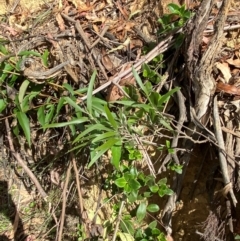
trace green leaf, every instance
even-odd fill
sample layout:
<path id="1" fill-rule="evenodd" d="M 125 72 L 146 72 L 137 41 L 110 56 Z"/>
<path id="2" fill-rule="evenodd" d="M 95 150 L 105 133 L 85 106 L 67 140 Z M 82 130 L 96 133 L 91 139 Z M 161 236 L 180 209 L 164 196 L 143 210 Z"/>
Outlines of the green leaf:
<path id="1" fill-rule="evenodd" d="M 16 115 L 18 121 L 22 129 L 27 140 L 29 146 L 31 146 L 30 128 L 29 120 L 26 114 L 22 112 L 17 112 Z"/>
<path id="2" fill-rule="evenodd" d="M 122 148 L 122 144 L 120 140 L 119 142 L 118 142 L 114 145 L 112 146 L 111 151 L 112 154 L 111 163 L 117 170 L 119 170 L 119 166 L 121 158 Z"/>
<path id="3" fill-rule="evenodd" d="M 144 85 L 140 77 L 137 72 L 134 68 L 132 68 L 133 74 L 138 84 L 142 90 L 146 95 L 147 99 L 149 95 L 149 94 L 147 89 Z"/>
<path id="4" fill-rule="evenodd" d="M 161 185 L 159 189 L 158 194 L 161 198 L 162 197 L 166 195 L 172 195 L 174 193 L 170 188 L 169 189 L 167 185 Z"/>
<path id="5" fill-rule="evenodd" d="M 77 105 L 75 101 L 74 102 L 71 98 L 67 97 L 64 97 L 65 101 L 70 105 L 75 108 L 76 111 L 78 112 L 82 112 L 87 114 L 87 112 L 82 108 L 78 105 Z"/>
<path id="6" fill-rule="evenodd" d="M 91 153 L 91 160 L 88 166 L 89 169 L 104 153 L 110 149 L 111 149 L 112 146 L 120 140 L 118 139 L 111 139 L 107 141 L 105 141 L 107 142 L 98 147 L 94 150 Z"/>
<path id="7" fill-rule="evenodd" d="M 179 12 L 180 6 L 176 4 L 172 3 L 168 4 L 168 7 L 171 13 L 178 14 L 179 16 Z"/>
<path id="8" fill-rule="evenodd" d="M 57 109 L 55 115 L 54 119 L 55 118 L 58 117 L 60 111 L 64 104 L 65 99 L 62 97 L 61 97 L 58 102 Z"/>
<path id="9" fill-rule="evenodd" d="M 135 101 L 127 100 L 122 100 L 118 101 L 115 101 L 111 103 L 116 103 L 121 104 L 127 106 L 131 106 L 136 103 Z"/>
<path id="10" fill-rule="evenodd" d="M 107 116 L 108 120 L 112 126 L 115 130 L 118 128 L 118 124 L 117 123 L 114 119 L 112 114 L 109 109 L 107 105 L 105 105 L 104 108 L 105 112 Z"/>
<path id="11" fill-rule="evenodd" d="M 120 224 L 121 230 L 126 233 L 128 233 L 132 235 L 134 235 L 135 231 L 133 223 L 131 219 L 130 220 L 126 218 L 123 217 L 123 219 L 121 219 Z"/>
<path id="12" fill-rule="evenodd" d="M 45 50 L 41 57 L 43 63 L 45 67 L 48 67 L 48 61 L 49 51 L 47 50 Z"/>
<path id="13" fill-rule="evenodd" d="M 86 136 L 89 133 L 96 130 L 99 131 L 113 131 L 109 128 L 108 128 L 101 124 L 93 124 L 95 125 L 90 125 L 87 129 L 77 136 L 73 142 L 73 144 L 74 144 L 82 139 L 82 137 Z"/>
<path id="14" fill-rule="evenodd" d="M 45 125 L 45 116 L 44 109 L 45 111 L 45 106 L 42 106 L 38 108 L 37 115 L 38 120 L 42 127 L 43 126 Z"/>
<path id="15" fill-rule="evenodd" d="M 165 94 L 161 96 L 160 100 L 158 102 L 158 107 L 161 107 L 163 103 L 165 103 L 169 98 L 170 97 L 176 92 L 180 90 L 180 88 L 178 87 L 175 88 L 169 91 Z"/>
<path id="16" fill-rule="evenodd" d="M 4 54 L 5 55 L 9 54 L 8 53 L 8 50 L 7 49 L 4 45 L 0 44 L 0 52 Z"/>
<path id="17" fill-rule="evenodd" d="M 127 184 L 127 180 L 126 182 L 125 178 L 122 177 L 117 179 L 113 182 L 119 187 L 121 188 L 125 188 L 123 187 Z"/>
<path id="18" fill-rule="evenodd" d="M 53 117 L 55 109 L 55 106 L 52 104 L 50 104 L 45 108 L 48 109 L 45 116 L 45 123 L 50 123 Z"/>
<path id="19" fill-rule="evenodd" d="M 153 221 L 148 225 L 150 229 L 156 228 L 157 226 L 157 221 L 155 220 Z"/>
<path id="20" fill-rule="evenodd" d="M 139 222 L 140 222 L 145 218 L 146 214 L 146 208 L 147 206 L 145 202 L 142 202 L 139 206 L 137 210 L 136 216 Z"/>
<path id="21" fill-rule="evenodd" d="M 154 185 L 149 187 L 152 193 L 154 193 L 158 192 L 159 188 L 158 185 Z"/>
<path id="22" fill-rule="evenodd" d="M 109 139 L 111 137 L 115 137 L 117 138 L 118 133 L 117 133 L 113 131 L 109 131 L 111 132 L 106 132 L 102 134 L 98 135 L 97 136 L 97 137 L 92 140 L 92 143 L 94 143 L 105 140 L 105 139 Z"/>
<path id="23" fill-rule="evenodd" d="M 66 122 L 60 123 L 56 123 L 44 125 L 44 128 L 56 128 L 63 127 L 71 125 L 80 124 L 88 121 L 88 118 L 86 117 L 82 117 L 81 119 L 77 119 Z"/>
<path id="24" fill-rule="evenodd" d="M 28 80 L 24 80 L 19 89 L 19 95 L 18 95 L 20 107 L 21 107 L 21 111 L 24 111 L 23 102 L 23 100 L 25 95 L 30 82 Z"/>
<path id="25" fill-rule="evenodd" d="M 147 206 L 147 210 L 150 212 L 158 212 L 159 210 L 159 206 L 156 204 L 151 204 Z"/>
<path id="26" fill-rule="evenodd" d="M 133 179 L 129 179 L 128 183 L 129 187 L 133 190 L 138 190 L 141 186 L 141 184 L 137 181 Z"/>
<path id="27" fill-rule="evenodd" d="M 74 96 L 74 90 L 71 85 L 67 84 L 69 83 L 65 83 L 64 82 L 63 87 L 67 89 L 72 96 Z"/>
<path id="28" fill-rule="evenodd" d="M 158 228 L 153 228 L 152 231 L 152 235 L 156 236 L 162 233 L 161 232 Z"/>
<path id="29" fill-rule="evenodd" d="M 134 190 L 132 190 L 127 196 L 127 197 L 129 201 L 129 202 L 134 203 L 138 198 L 138 191 Z"/>
<path id="30" fill-rule="evenodd" d="M 21 51 L 21 52 L 17 54 L 20 56 L 26 56 L 26 57 L 30 55 L 37 56 L 37 57 L 41 57 L 41 54 L 39 52 L 33 51 L 23 50 L 25 51 Z"/>
<path id="31" fill-rule="evenodd" d="M 169 130 L 173 131 L 173 130 L 169 123 L 163 118 L 161 118 L 159 122 L 161 124 Z"/>
<path id="32" fill-rule="evenodd" d="M 7 104 L 4 99 L 0 99 L 0 113 L 2 113 L 3 109 L 4 111 L 7 106 Z"/>
<path id="33" fill-rule="evenodd" d="M 162 185 L 167 183 L 167 178 L 162 178 L 164 179 L 160 179 L 158 182 L 158 185 Z"/>
<path id="34" fill-rule="evenodd" d="M 90 81 L 88 85 L 87 100 L 87 109 L 90 115 L 92 115 L 92 94 L 94 83 L 96 78 L 97 72 L 95 69 L 91 77 Z"/>
<path id="35" fill-rule="evenodd" d="M 121 240 L 122 241 L 134 241 L 134 237 L 131 235 L 127 233 L 118 232 L 117 234 Z"/>

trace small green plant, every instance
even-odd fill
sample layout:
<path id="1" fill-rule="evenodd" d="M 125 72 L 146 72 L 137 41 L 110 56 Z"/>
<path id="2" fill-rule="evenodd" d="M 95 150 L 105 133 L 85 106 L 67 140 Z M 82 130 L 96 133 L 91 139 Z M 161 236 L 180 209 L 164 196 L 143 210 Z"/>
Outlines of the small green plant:
<path id="1" fill-rule="evenodd" d="M 115 236 L 115 240 L 135 240 L 139 241 L 152 240 L 164 241 L 165 237 L 157 220 L 153 220 L 151 213 L 157 213 L 160 209 L 159 204 L 152 201 L 153 196 L 161 197 L 174 194 L 165 178 L 157 179 L 154 172 L 146 173 L 140 167 L 146 158 L 150 137 L 157 138 L 162 130 L 172 134 L 174 133 L 170 120 L 163 112 L 170 98 L 179 88 L 172 89 L 163 94 L 157 92 L 154 85 L 161 83 L 162 77 L 156 70 L 154 66 L 158 64 L 158 68 L 164 68 L 163 55 L 158 55 L 149 65 L 143 64 L 143 80 L 134 68 L 132 71 L 138 86 L 130 86 L 123 88 L 129 96 L 111 103 L 92 95 L 97 72 L 93 72 L 87 89 L 76 90 L 69 84 L 63 84 L 60 90 L 67 91 L 67 95 L 59 95 L 55 93 L 33 107 L 32 102 L 40 95 L 43 85 L 36 85 L 25 79 L 17 85 L 19 66 L 22 61 L 14 57 L 0 64 L 0 68 L 2 73 L 0 77 L 1 84 L 5 83 L 10 88 L 19 87 L 18 93 L 10 100 L 7 93 L 7 88 L 2 90 L 2 95 L 0 99 L 0 112 L 4 112 L 10 103 L 13 107 L 12 118 L 16 120 L 16 124 L 12 129 L 17 138 L 23 132 L 29 146 L 32 146 L 31 133 L 31 121 L 35 120 L 37 128 L 46 133 L 49 129 L 66 128 L 71 139 L 71 151 L 77 155 L 82 152 L 89 154 L 88 169 L 95 165 L 103 165 L 106 158 L 112 166 L 112 172 L 107 174 L 102 187 L 113 195 L 114 201 L 110 198 L 106 201 L 111 204 L 114 214 L 112 219 L 105 222 L 106 233 L 104 239 L 108 235 Z M 172 14 L 165 16 L 160 21 L 165 32 L 182 26 L 190 16 L 188 11 L 183 8 L 173 4 L 169 6 Z M 42 54 L 31 51 L 25 51 L 19 54 L 23 58 L 32 55 L 39 57 L 47 67 L 49 53 L 46 51 Z M 87 232 L 82 224 L 78 226 L 77 236 L 79 241 L 87 239 Z M 165 144 L 155 148 L 173 154 L 170 141 L 166 140 Z M 83 93 L 88 94 L 86 103 L 77 104 L 77 96 Z M 182 166 L 170 162 L 168 168 L 179 173 L 181 172 Z M 173 15 L 179 15 L 179 20 L 172 24 L 170 20 Z M 7 56 L 8 51 L 0 45 L 0 52 Z M 66 115 L 68 117 L 61 121 L 61 117 Z M 35 204 L 33 202 L 28 208 L 33 208 Z M 145 222 L 147 218 L 151 218 L 150 223 Z M 71 110 L 66 113 L 65 109 Z"/>
<path id="2" fill-rule="evenodd" d="M 160 34 L 169 32 L 183 26 L 186 22 L 192 15 L 191 11 L 185 9 L 185 5 L 180 6 L 176 4 L 172 3 L 171 2 L 168 6 L 170 13 L 171 14 L 165 14 L 158 20 L 161 25 L 162 29 L 160 32 Z M 177 19 L 173 21 L 173 18 Z"/>

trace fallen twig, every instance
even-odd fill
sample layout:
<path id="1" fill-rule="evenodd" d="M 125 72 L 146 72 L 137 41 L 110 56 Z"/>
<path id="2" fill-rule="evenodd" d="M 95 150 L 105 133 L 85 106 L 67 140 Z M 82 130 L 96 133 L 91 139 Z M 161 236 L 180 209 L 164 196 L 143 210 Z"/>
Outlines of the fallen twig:
<path id="1" fill-rule="evenodd" d="M 63 191 L 62 207 L 62 211 L 61 215 L 59 231 L 58 235 L 58 239 L 56 240 L 61 241 L 62 241 L 62 236 L 64 223 L 65 217 L 66 206 L 67 196 L 67 189 L 70 177 L 70 175 L 72 167 L 72 162 L 70 162 L 67 170 L 66 178 Z"/>
<path id="2" fill-rule="evenodd" d="M 9 124 L 8 119 L 5 119 L 5 124 L 7 133 L 7 137 L 9 144 L 10 150 L 12 154 L 18 162 L 21 167 L 22 165 L 22 167 L 32 181 L 35 185 L 41 195 L 46 202 L 47 199 L 47 195 L 45 191 L 44 191 L 36 177 L 26 164 L 18 152 L 16 152 L 14 147 L 11 135 L 11 132 Z"/>
<path id="3" fill-rule="evenodd" d="M 146 55 L 144 56 L 136 63 L 130 68 L 120 73 L 112 79 L 107 82 L 96 89 L 91 93 L 94 95 L 105 89 L 112 84 L 119 83 L 120 80 L 124 78 L 128 78 L 133 76 L 132 69 L 133 68 L 137 71 L 139 71 L 140 70 L 143 63 L 147 63 L 160 54 L 164 52 L 172 46 L 173 46 L 174 42 L 173 37 L 172 35 L 167 37 L 162 41 L 152 50 Z M 87 95 L 78 99 L 80 100 L 81 101 L 82 101 L 87 99 Z M 179 32 L 182 30 L 181 29 L 177 31 Z"/>
<path id="4" fill-rule="evenodd" d="M 231 183 L 230 180 L 228 172 L 228 170 L 225 152 L 225 148 L 224 141 L 221 129 L 220 120 L 218 110 L 217 100 L 217 96 L 216 95 L 214 99 L 213 110 L 213 121 L 216 139 L 217 139 L 219 147 L 220 147 L 218 152 L 219 156 L 219 161 L 223 177 L 224 184 L 227 185 L 230 183 Z M 231 188 L 229 191 L 231 197 L 233 202 L 233 204 L 236 208 L 237 200 L 234 194 L 232 187 Z"/>

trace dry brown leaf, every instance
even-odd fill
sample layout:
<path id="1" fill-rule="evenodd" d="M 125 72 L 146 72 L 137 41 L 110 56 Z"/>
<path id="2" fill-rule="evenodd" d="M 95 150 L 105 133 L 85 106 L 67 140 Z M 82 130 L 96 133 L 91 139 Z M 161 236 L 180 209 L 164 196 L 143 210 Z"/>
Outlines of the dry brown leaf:
<path id="1" fill-rule="evenodd" d="M 230 78 L 232 77 L 229 66 L 227 63 L 223 63 L 217 62 L 215 65 L 220 71 L 222 74 L 224 78 L 225 82 L 225 83 L 229 83 Z"/>
<path id="2" fill-rule="evenodd" d="M 95 6 L 94 10 L 96 11 L 100 11 L 104 9 L 106 6 L 105 2 L 104 1 L 100 3 L 96 6 Z"/>
<path id="3" fill-rule="evenodd" d="M 56 17 L 56 19 L 60 29 L 62 32 L 65 31 L 65 26 L 64 21 L 60 13 L 58 13 Z"/>
<path id="4" fill-rule="evenodd" d="M 114 69 L 114 66 L 111 60 L 108 55 L 104 54 L 106 55 L 103 55 L 102 59 L 102 63 L 106 69 L 110 72 Z"/>
<path id="5" fill-rule="evenodd" d="M 138 47 L 140 48 L 143 47 L 143 42 L 139 39 L 132 39 L 130 42 L 130 49 L 132 49 Z"/>
<path id="6" fill-rule="evenodd" d="M 131 4 L 130 8 L 131 14 L 140 10 L 141 11 L 146 3 L 148 1 L 146 0 L 136 0 Z"/>
<path id="7" fill-rule="evenodd" d="M 227 93 L 233 95 L 239 95 L 240 97 L 240 88 L 235 87 L 237 86 L 221 83 L 223 82 L 218 82 L 217 85 L 216 91 L 218 92 L 222 92 Z"/>
<path id="8" fill-rule="evenodd" d="M 115 86 L 110 87 L 107 95 L 106 100 L 109 102 L 118 100 L 122 98 L 123 96 L 123 95 L 117 86 L 113 85 Z"/>
<path id="9" fill-rule="evenodd" d="M 235 66 L 236 68 L 240 68 L 240 59 L 229 59 L 225 61 L 227 62 L 231 65 Z"/>
<path id="10" fill-rule="evenodd" d="M 105 49 L 102 49 L 101 51 L 102 57 L 103 55 L 102 59 L 102 63 L 107 70 L 113 75 L 117 74 L 116 73 L 116 69 L 121 65 L 121 61 L 123 61 L 119 58 L 115 56 L 117 55 L 113 54 L 108 54 Z"/>

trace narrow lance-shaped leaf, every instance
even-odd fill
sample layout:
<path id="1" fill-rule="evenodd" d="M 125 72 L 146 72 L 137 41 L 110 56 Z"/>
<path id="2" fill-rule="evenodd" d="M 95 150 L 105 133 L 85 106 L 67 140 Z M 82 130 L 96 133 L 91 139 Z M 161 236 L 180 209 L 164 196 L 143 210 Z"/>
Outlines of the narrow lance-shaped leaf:
<path id="1" fill-rule="evenodd" d="M 110 149 L 111 149 L 112 146 L 120 140 L 118 139 L 111 139 L 109 140 L 105 143 L 97 148 L 91 152 L 91 160 L 88 166 L 89 169 L 104 153 Z"/>
<path id="2" fill-rule="evenodd" d="M 18 96 L 20 105 L 22 112 L 24 109 L 23 104 L 23 100 L 26 93 L 26 91 L 30 82 L 27 80 L 25 80 L 21 85 L 19 90 L 19 94 Z"/>
<path id="3" fill-rule="evenodd" d="M 77 119 L 66 122 L 60 123 L 56 123 L 44 125 L 44 128 L 52 128 L 63 127 L 75 124 L 80 124 L 88 121 L 89 119 L 86 117 L 82 117 L 81 119 Z"/>
<path id="4" fill-rule="evenodd" d="M 136 215 L 139 222 L 143 220 L 145 218 L 146 214 L 146 210 L 147 206 L 145 202 L 141 202 L 143 203 L 140 203 L 139 207 L 138 207 Z"/>
<path id="5" fill-rule="evenodd" d="M 109 137 L 113 138 L 111 137 L 117 137 L 117 133 L 113 131 L 109 131 L 111 132 L 106 132 L 102 134 L 95 136 L 97 137 L 93 139 L 92 142 L 93 143 L 105 140 L 111 138 Z"/>
<path id="6" fill-rule="evenodd" d="M 114 129 L 117 129 L 118 128 L 118 124 L 117 123 L 114 119 L 112 114 L 109 109 L 107 105 L 105 105 L 104 108 L 105 112 L 107 116 L 108 120 Z"/>
<path id="7" fill-rule="evenodd" d="M 23 131 L 29 145 L 30 147 L 31 145 L 30 129 L 30 127 L 29 120 L 26 114 L 22 112 L 17 112 L 16 115 L 18 121 Z"/>
<path id="8" fill-rule="evenodd" d="M 42 106 L 38 108 L 37 115 L 38 120 L 42 127 L 43 126 L 45 125 L 45 116 L 44 109 L 45 111 L 45 106 Z"/>
<path id="9" fill-rule="evenodd" d="M 95 69 L 92 75 L 88 86 L 87 99 L 87 107 L 88 111 L 90 114 L 91 116 L 92 114 L 92 93 L 95 80 L 97 73 Z"/>
<path id="10" fill-rule="evenodd" d="M 111 162 L 114 167 L 118 170 L 119 169 L 120 159 L 121 161 L 122 145 L 120 141 L 119 142 L 112 146 L 111 150 L 112 154 Z"/>
<path id="11" fill-rule="evenodd" d="M 79 141 L 81 141 L 81 138 L 85 136 L 89 133 L 95 130 L 102 131 L 112 131 L 112 129 L 108 128 L 101 124 L 95 124 L 90 126 L 80 134 L 77 136 L 73 142 L 73 144 L 74 144 Z"/>

